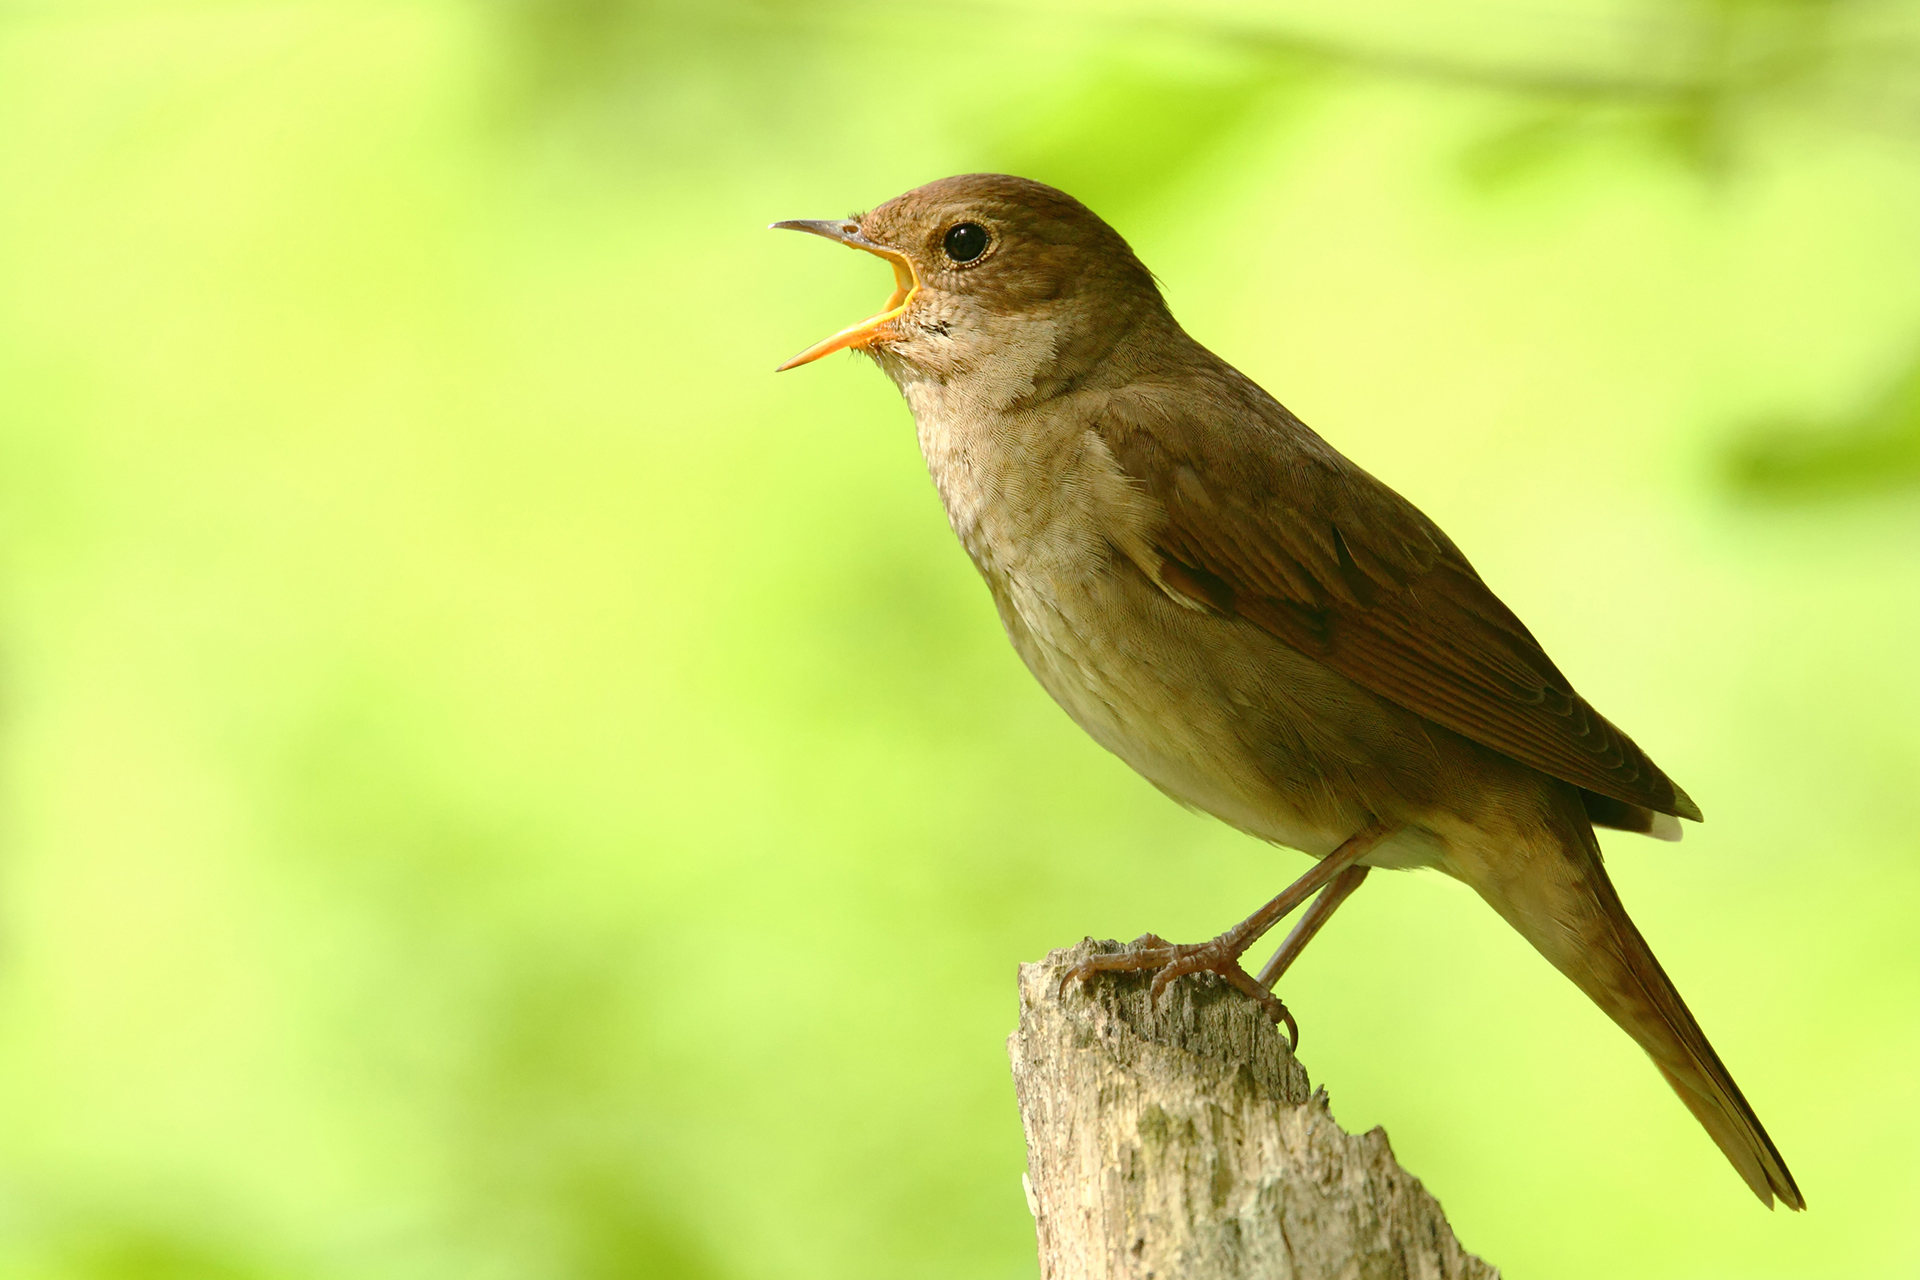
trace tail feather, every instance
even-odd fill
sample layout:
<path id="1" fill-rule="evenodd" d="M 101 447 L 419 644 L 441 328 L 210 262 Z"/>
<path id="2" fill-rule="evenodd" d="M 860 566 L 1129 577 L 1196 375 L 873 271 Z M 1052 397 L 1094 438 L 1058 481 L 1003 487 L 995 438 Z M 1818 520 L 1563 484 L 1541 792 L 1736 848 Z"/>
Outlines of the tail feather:
<path id="1" fill-rule="evenodd" d="M 1790 1209 L 1804 1210 L 1805 1200 L 1776 1146 L 1649 947 L 1624 910 L 1596 855 L 1592 864 L 1599 896 L 1606 903 L 1615 934 L 1615 973 L 1599 992 L 1587 987 L 1587 994 L 1650 1055 L 1660 1072 L 1762 1202 L 1770 1206 L 1776 1196 Z"/>
<path id="2" fill-rule="evenodd" d="M 1535 831 L 1515 865 L 1512 845 L 1498 858 L 1464 860 L 1463 877 L 1648 1053 L 1661 1073 L 1762 1202 L 1771 1206 L 1776 1197 L 1790 1209 L 1804 1209 L 1805 1201 L 1778 1150 L 1624 908 L 1602 864 L 1597 841 L 1576 796 L 1568 788 L 1551 832 Z"/>

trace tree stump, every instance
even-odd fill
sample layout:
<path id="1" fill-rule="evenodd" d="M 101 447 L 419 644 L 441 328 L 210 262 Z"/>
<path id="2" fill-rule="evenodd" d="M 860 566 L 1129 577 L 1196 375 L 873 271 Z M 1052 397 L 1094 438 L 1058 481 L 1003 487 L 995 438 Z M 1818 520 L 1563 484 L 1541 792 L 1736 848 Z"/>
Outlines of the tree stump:
<path id="1" fill-rule="evenodd" d="M 1461 1248 L 1434 1197 L 1396 1163 L 1382 1128 L 1355 1137 L 1341 1129 L 1279 1032 L 1253 1000 L 1208 973 L 1179 979 L 1151 1006 L 1148 974 L 1100 974 L 1061 993 L 1060 974 L 1086 956 L 1119 950 L 1120 943 L 1087 941 L 1020 969 L 1021 1019 L 1008 1043 L 1028 1151 L 1027 1199 L 1036 1219 L 1042 1277 L 1053 1280 L 1497 1280 L 1497 1271 Z"/>

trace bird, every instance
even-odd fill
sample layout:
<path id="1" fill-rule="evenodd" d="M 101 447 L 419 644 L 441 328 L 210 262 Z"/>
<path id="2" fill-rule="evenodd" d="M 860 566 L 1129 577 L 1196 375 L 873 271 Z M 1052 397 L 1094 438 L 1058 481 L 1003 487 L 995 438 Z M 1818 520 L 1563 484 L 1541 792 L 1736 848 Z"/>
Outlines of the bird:
<path id="1" fill-rule="evenodd" d="M 1106 970 L 1152 971 L 1155 995 L 1182 974 L 1211 971 L 1259 1001 L 1298 1045 L 1298 1025 L 1271 987 L 1372 868 L 1431 868 L 1464 882 L 1637 1042 L 1762 1204 L 1804 1209 L 1804 1199 L 1778 1150 L 1625 909 L 1603 865 L 1596 826 L 1675 839 L 1702 811 L 1626 734 L 1591 707 L 1443 531 L 1405 498 L 1343 455 L 1256 383 L 1185 332 L 1149 271 L 1117 230 L 1069 194 L 1005 174 L 968 174 L 933 181 L 847 219 L 774 222 L 884 259 L 896 284 L 882 310 L 786 360 L 782 372 L 846 348 L 866 353 L 902 392 L 950 526 L 987 585 L 1008 637 L 1033 676 L 1083 730 L 1176 802 L 1317 860 L 1312 869 L 1239 924 L 1206 943 L 1173 945 L 1153 934 L 1069 970 L 1068 981 Z M 1247 974 L 1240 956 L 1302 904 L 1302 917 L 1258 975 Z"/>

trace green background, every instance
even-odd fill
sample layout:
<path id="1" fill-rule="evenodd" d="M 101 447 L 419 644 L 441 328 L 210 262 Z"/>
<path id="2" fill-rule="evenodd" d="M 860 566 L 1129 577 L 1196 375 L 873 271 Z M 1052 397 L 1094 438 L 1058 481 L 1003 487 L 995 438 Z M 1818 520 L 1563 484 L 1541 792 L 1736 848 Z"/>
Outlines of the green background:
<path id="1" fill-rule="evenodd" d="M 1439 520 L 1595 703 L 1634 734 L 1709 813 L 1681 846 L 1607 838 L 1623 896 L 1788 1157 L 1812 1209 L 1764 1213 L 1634 1047 L 1464 889 L 1432 875 L 1376 875 L 1287 980 L 1308 1066 L 1349 1129 L 1383 1124 L 1471 1247 L 1515 1277 L 1908 1277 L 1919 1273 L 1920 385 L 1920 78 L 1914 6 L 1814 3 L 923 6 L 183 0 L 0 8 L 0 1275 L 84 1280 L 1017 1277 L 1035 1273 L 1004 1038 L 1015 1020 L 1014 964 L 1086 936 L 1209 936 L 1305 866 L 1169 803 L 1079 734 L 1022 670 L 940 512 L 896 392 L 858 356 L 773 375 L 772 366 L 884 298 L 884 266 L 764 224 L 847 213 L 949 172 L 1004 168 L 1068 186 L 1128 235 L 1191 330 Z"/>

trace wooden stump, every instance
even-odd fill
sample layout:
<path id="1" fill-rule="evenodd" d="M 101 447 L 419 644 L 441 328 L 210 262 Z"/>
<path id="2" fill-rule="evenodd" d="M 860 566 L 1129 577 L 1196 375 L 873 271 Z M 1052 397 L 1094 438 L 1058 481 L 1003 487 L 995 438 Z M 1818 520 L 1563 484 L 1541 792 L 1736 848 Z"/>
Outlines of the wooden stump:
<path id="1" fill-rule="evenodd" d="M 1060 973 L 1088 955 L 1121 949 L 1119 943 L 1088 941 L 1020 969 L 1021 1020 L 1008 1043 L 1028 1150 L 1028 1201 L 1036 1219 L 1042 1276 L 1049 1280 L 1491 1280 L 1498 1272 L 1460 1247 L 1436 1200 L 1394 1160 L 1384 1129 L 1357 1136 L 1342 1131 L 1279 1033 L 1252 999 L 1209 974 L 1182 978 L 1151 1008 L 1146 974 L 1103 974 L 1059 992 Z"/>

